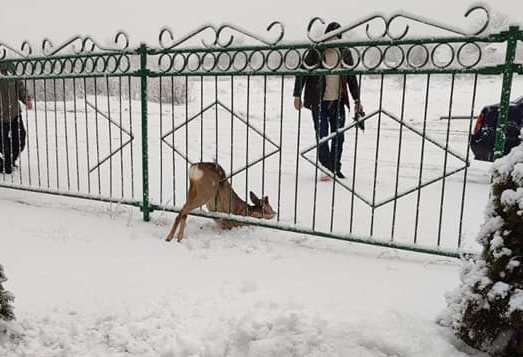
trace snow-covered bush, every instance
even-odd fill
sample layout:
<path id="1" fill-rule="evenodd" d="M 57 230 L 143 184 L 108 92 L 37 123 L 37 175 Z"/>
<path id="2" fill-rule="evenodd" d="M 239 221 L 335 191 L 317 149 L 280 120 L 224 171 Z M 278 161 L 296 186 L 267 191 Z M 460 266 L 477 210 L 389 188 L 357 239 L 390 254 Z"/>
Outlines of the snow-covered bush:
<path id="1" fill-rule="evenodd" d="M 13 310 L 11 303 L 14 299 L 13 295 L 9 292 L 4 289 L 2 285 L 7 279 L 4 272 L 2 265 L 0 265 L 0 320 L 8 321 L 14 319 L 14 315 Z"/>
<path id="2" fill-rule="evenodd" d="M 7 279 L 4 273 L 2 265 L 0 265 L 0 345 L 6 340 L 10 339 L 15 336 L 13 333 L 14 332 L 13 327 L 9 322 L 15 318 L 13 311 L 13 308 L 11 304 L 14 299 L 13 295 L 9 292 L 4 289 L 2 285 Z"/>
<path id="3" fill-rule="evenodd" d="M 442 318 L 442 323 L 451 327 L 458 336 L 469 345 L 488 353 L 493 356 L 506 357 L 523 356 L 523 143 L 512 150 L 510 154 L 494 163 L 492 170 L 493 180 L 486 220 L 481 229 L 478 240 L 483 247 L 481 255 L 467 262 L 462 272 L 460 287 L 447 296 L 448 309 Z"/>

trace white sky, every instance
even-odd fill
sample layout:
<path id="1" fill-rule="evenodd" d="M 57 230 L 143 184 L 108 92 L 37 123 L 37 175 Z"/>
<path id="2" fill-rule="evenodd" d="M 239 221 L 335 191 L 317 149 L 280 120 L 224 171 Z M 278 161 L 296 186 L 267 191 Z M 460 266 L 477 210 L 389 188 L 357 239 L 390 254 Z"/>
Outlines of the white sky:
<path id="1" fill-rule="evenodd" d="M 307 1 L 289 0 L 218 0 L 214 1 L 190 0 L 148 0 L 144 1 L 126 0 L 0 0 L 0 42 L 18 47 L 25 38 L 37 47 L 43 38 L 48 37 L 57 44 L 76 34 L 89 34 L 102 43 L 111 37 L 119 30 L 126 30 L 134 44 L 144 41 L 155 45 L 159 30 L 163 26 L 168 26 L 173 30 L 176 36 L 180 36 L 205 23 L 219 24 L 225 22 L 236 24 L 258 34 L 264 34 L 265 27 L 275 19 L 284 23 L 286 27 L 286 38 L 290 40 L 304 40 L 308 21 L 315 16 L 319 16 L 328 21 L 336 20 L 343 24 L 348 24 L 359 18 L 378 12 L 389 15 L 399 11 L 406 11 L 447 24 L 467 29 L 471 22 L 464 21 L 463 14 L 473 4 L 478 3 L 468 0 L 362 0 L 358 1 L 342 0 Z M 516 21 L 520 21 L 523 13 L 523 0 L 499 0 L 482 2 L 493 9 L 512 16 Z"/>

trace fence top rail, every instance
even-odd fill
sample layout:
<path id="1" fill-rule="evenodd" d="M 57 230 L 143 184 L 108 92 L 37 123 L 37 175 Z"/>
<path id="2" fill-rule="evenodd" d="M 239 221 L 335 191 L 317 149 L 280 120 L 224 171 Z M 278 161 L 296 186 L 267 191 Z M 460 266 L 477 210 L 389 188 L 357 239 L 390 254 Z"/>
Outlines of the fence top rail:
<path id="1" fill-rule="evenodd" d="M 31 78 L 96 75 L 145 75 L 157 76 L 172 75 L 272 75 L 301 74 L 305 75 L 331 73 L 348 74 L 388 74 L 457 73 L 499 74 L 502 63 L 484 62 L 484 45 L 523 39 L 523 32 L 517 26 L 495 34 L 485 34 L 490 22 L 489 10 L 483 6 L 474 6 L 464 14 L 467 19 L 472 14 L 481 15 L 484 19 L 475 22 L 478 28 L 474 31 L 468 31 L 407 13 L 398 13 L 388 17 L 381 14 L 372 15 L 343 26 L 336 23 L 331 32 L 323 19 L 317 17 L 310 20 L 306 32 L 307 42 L 286 42 L 284 25 L 277 21 L 271 23 L 266 29 L 267 34 L 260 36 L 238 26 L 227 24 L 217 26 L 206 24 L 176 39 L 170 28 L 163 28 L 158 35 L 158 47 L 143 45 L 132 49 L 127 33 L 117 32 L 112 46 L 102 46 L 89 36 L 75 36 L 57 46 L 47 39 L 42 40 L 40 55 L 33 55 L 33 48 L 26 40 L 18 50 L 0 42 L 0 68 L 7 66 L 12 77 Z M 412 24 L 425 26 L 433 30 L 448 32 L 450 36 L 415 37 L 410 35 Z M 348 41 L 341 36 L 355 30 L 364 30 L 365 40 Z M 337 52 L 335 64 L 327 64 L 326 52 L 329 48 Z M 133 57 L 138 55 L 149 56 L 142 69 Z M 238 45 L 236 36 L 259 43 L 252 45 Z M 195 41 L 201 42 L 198 46 L 187 46 Z M 519 72 L 520 68 L 516 66 L 514 71 Z"/>
<path id="2" fill-rule="evenodd" d="M 345 34 L 363 30 L 366 41 L 358 41 L 356 45 L 398 45 L 412 43 L 411 27 L 413 25 L 423 26 L 428 29 L 447 33 L 455 37 L 440 37 L 439 41 L 462 41 L 462 40 L 494 42 L 503 40 L 502 34 L 488 36 L 484 36 L 490 24 L 490 16 L 488 8 L 482 5 L 474 5 L 465 12 L 464 18 L 473 24 L 476 29 L 472 31 L 466 30 L 417 15 L 404 12 L 398 12 L 388 16 L 380 13 L 376 13 L 353 21 L 347 25 L 336 24 L 339 26 L 326 34 L 326 22 L 318 17 L 312 18 L 309 22 L 305 33 L 309 43 L 298 46 L 322 45 L 334 37 L 340 38 Z M 178 49 L 190 41 L 204 35 L 208 36 L 207 40 L 200 38 L 201 46 L 196 47 L 191 50 L 224 50 L 231 47 L 235 42 L 236 36 L 255 41 L 268 48 L 279 46 L 296 46 L 285 42 L 285 27 L 280 21 L 274 21 L 267 26 L 265 35 L 259 35 L 239 26 L 226 23 L 216 26 L 212 24 L 205 24 L 180 37 L 176 38 L 172 30 L 167 27 L 161 29 L 158 36 L 158 51 Z M 46 38 L 41 43 L 41 52 L 43 57 L 53 57 L 71 49 L 74 53 L 91 52 L 126 52 L 131 49 L 129 36 L 124 31 L 118 31 L 114 37 L 112 45 L 106 46 L 99 43 L 90 36 L 74 36 L 60 44 L 55 46 L 52 41 Z M 28 41 L 24 41 L 19 50 L 0 42 L 0 60 L 7 59 L 9 53 L 15 58 L 32 57 L 34 52 L 32 45 Z M 421 40 L 426 42 L 435 40 L 430 38 Z M 523 31 L 518 36 L 523 39 Z M 476 18 L 473 23 L 470 17 Z M 186 47 L 185 52 L 192 49 Z"/>

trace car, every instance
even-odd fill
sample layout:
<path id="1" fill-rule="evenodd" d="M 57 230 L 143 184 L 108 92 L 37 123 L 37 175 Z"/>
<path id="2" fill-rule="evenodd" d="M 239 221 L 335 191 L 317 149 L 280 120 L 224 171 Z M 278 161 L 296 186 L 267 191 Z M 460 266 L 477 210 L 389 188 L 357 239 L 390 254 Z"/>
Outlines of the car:
<path id="1" fill-rule="evenodd" d="M 494 153 L 497 120 L 500 104 L 485 106 L 481 111 L 478 117 L 473 131 L 470 137 L 470 146 L 476 160 L 491 162 L 495 160 Z M 508 154 L 512 148 L 520 144 L 520 134 L 523 124 L 523 96 L 510 103 L 508 118 L 505 130 L 506 141 L 503 155 Z"/>

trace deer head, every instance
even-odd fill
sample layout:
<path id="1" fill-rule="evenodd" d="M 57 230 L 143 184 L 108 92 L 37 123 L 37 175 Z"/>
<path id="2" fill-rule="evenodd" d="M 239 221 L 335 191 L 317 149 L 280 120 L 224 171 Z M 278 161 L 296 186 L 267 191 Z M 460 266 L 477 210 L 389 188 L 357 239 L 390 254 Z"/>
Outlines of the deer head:
<path id="1" fill-rule="evenodd" d="M 250 199 L 254 206 L 255 207 L 251 207 L 251 216 L 255 218 L 272 219 L 276 213 L 273 209 L 269 202 L 268 196 L 266 196 L 261 199 L 259 198 L 252 191 L 248 194 L 250 194 Z"/>

